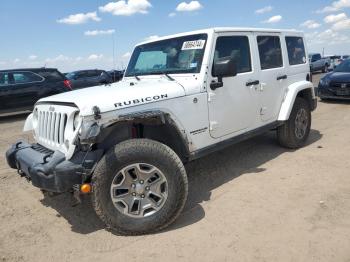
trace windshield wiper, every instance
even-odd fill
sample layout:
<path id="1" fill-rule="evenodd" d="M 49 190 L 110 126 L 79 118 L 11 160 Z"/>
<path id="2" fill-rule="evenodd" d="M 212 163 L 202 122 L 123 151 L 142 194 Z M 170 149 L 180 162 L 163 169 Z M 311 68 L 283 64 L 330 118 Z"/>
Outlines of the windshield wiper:
<path id="1" fill-rule="evenodd" d="M 137 81 L 138 81 L 142 80 L 135 74 L 134 76 Z"/>
<path id="2" fill-rule="evenodd" d="M 170 81 L 175 81 L 175 79 L 171 77 L 168 73 L 164 72 L 162 72 L 163 75 L 167 77 Z"/>

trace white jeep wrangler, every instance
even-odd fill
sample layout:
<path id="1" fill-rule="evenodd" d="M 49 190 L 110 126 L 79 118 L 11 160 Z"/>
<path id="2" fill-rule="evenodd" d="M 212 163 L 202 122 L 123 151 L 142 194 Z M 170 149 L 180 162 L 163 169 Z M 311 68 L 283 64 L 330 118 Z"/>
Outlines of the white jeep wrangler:
<path id="1" fill-rule="evenodd" d="M 311 112 L 317 107 L 313 86 L 310 81 L 310 70 L 303 34 L 295 31 L 245 28 L 214 28 L 164 37 L 137 45 L 132 55 L 123 80 L 118 83 L 75 91 L 44 98 L 38 101 L 32 114 L 27 117 L 24 130 L 33 130 L 36 143 L 32 144 L 22 141 L 15 143 L 6 153 L 8 164 L 20 174 L 30 180 L 34 186 L 49 192 L 75 192 L 75 194 L 91 193 L 94 209 L 107 226 L 120 234 L 129 235 L 144 234 L 164 229 L 177 218 L 185 204 L 188 190 L 187 176 L 184 163 L 266 131 L 277 130 L 278 143 L 289 148 L 298 148 L 304 145 L 309 135 L 311 122 Z"/>

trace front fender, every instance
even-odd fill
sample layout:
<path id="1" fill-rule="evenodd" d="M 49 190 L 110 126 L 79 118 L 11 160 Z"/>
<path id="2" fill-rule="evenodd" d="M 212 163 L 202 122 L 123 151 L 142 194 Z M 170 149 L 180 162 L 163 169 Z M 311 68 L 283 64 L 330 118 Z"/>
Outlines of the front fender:
<path id="1" fill-rule="evenodd" d="M 315 97 L 314 88 L 312 83 L 308 81 L 300 81 L 290 85 L 287 89 L 281 108 L 278 119 L 280 121 L 284 121 L 288 120 L 294 104 L 296 98 L 299 92 L 303 90 L 309 89 L 311 90 L 312 98 L 314 99 Z"/>
<path id="2" fill-rule="evenodd" d="M 26 118 L 25 123 L 23 128 L 23 132 L 32 131 L 33 129 L 33 113 L 32 113 Z"/>

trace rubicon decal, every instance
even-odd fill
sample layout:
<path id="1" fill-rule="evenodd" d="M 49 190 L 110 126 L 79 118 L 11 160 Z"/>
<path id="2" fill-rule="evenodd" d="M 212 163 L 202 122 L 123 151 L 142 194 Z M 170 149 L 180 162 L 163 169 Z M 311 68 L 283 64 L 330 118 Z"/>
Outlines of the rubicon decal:
<path id="1" fill-rule="evenodd" d="M 158 95 L 141 98 L 130 100 L 128 101 L 118 102 L 113 105 L 118 108 L 132 105 L 136 105 L 145 103 L 150 102 L 157 101 L 161 100 L 166 99 L 168 98 L 168 94 L 161 94 L 163 95 Z"/>

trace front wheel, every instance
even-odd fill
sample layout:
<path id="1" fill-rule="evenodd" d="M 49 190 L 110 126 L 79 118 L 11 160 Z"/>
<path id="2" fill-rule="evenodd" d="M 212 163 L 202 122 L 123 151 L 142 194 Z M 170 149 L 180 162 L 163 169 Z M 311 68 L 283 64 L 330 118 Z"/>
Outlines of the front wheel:
<path id="1" fill-rule="evenodd" d="M 280 144 L 281 145 L 288 148 L 295 149 L 304 146 L 309 135 L 311 126 L 311 113 L 309 105 L 305 99 L 297 97 L 294 104 L 292 111 L 289 118 L 282 126 L 278 127 L 277 132 L 277 137 Z"/>
<path id="2" fill-rule="evenodd" d="M 188 189 L 188 183 L 185 169 L 180 159 L 175 152 L 165 145 L 155 141 L 146 139 L 133 139 L 121 143 L 117 145 L 105 155 L 99 163 L 93 175 L 93 191 L 92 200 L 96 213 L 107 226 L 114 231 L 122 235 L 136 235 L 152 233 L 163 229 L 172 223 L 178 216 L 183 208 L 186 201 Z"/>

